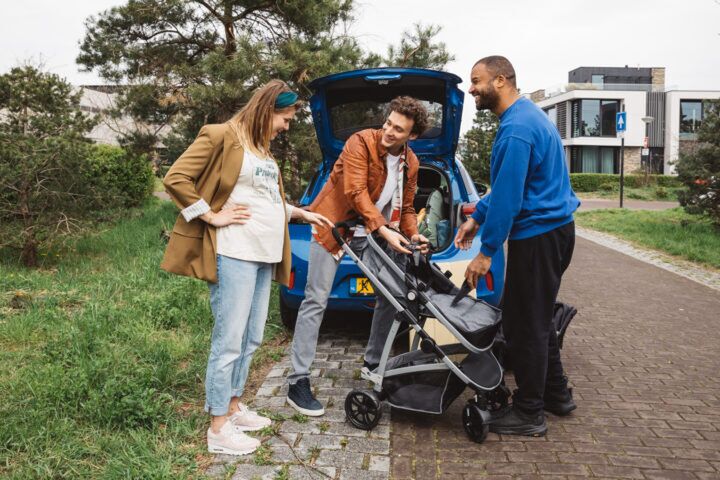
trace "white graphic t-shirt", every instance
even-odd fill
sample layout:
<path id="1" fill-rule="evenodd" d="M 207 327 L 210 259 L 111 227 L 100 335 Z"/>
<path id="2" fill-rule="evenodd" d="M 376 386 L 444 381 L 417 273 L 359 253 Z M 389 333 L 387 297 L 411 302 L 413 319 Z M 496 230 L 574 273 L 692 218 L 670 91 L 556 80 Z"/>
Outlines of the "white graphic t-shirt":
<path id="1" fill-rule="evenodd" d="M 394 228 L 398 228 L 399 224 L 400 212 L 402 199 L 403 179 L 402 173 L 403 167 L 400 156 L 386 155 L 387 177 L 383 189 L 375 205 L 376 207 L 390 223 Z M 354 237 L 360 237 L 367 236 L 366 229 L 362 226 L 357 226 L 355 230 Z"/>
<path id="2" fill-rule="evenodd" d="M 217 229 L 217 254 L 243 260 L 270 263 L 281 262 L 283 248 L 286 211 L 279 189 L 279 168 L 272 158 L 262 159 L 246 149 L 244 155 L 243 164 L 236 184 L 226 204 L 241 204 L 249 206 L 251 217 L 244 225 L 234 224 Z"/>

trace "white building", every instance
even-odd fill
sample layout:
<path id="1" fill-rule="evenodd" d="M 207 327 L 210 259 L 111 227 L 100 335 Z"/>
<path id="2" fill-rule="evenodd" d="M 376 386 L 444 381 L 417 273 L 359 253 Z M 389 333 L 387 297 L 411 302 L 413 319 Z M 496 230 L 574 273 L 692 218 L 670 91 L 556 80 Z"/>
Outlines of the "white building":
<path id="1" fill-rule="evenodd" d="M 558 128 L 564 145 L 571 173 L 619 173 L 621 140 L 615 130 L 616 112 L 627 111 L 627 130 L 625 134 L 624 169 L 626 173 L 648 168 L 654 173 L 675 174 L 674 163 L 683 149 L 697 141 L 697 130 L 701 124 L 706 100 L 720 99 L 720 91 L 684 91 L 665 88 L 665 68 L 630 68 L 626 67 L 581 67 L 568 73 L 569 84 L 534 92 L 530 96 L 550 117 Z M 647 124 L 642 120 L 652 116 L 652 121 Z"/>
<path id="2" fill-rule="evenodd" d="M 88 115 L 96 117 L 98 123 L 87 136 L 96 143 L 106 144 L 118 146 L 120 137 L 129 133 L 139 131 L 159 135 L 159 138 L 164 138 L 169 132 L 171 128 L 167 125 L 150 125 L 134 121 L 130 116 L 126 115 L 117 118 L 108 114 L 114 106 L 117 99 L 117 92 L 120 87 L 103 85 L 99 86 L 86 85 L 77 88 L 82 88 L 82 94 L 80 102 L 80 109 Z M 165 147 L 161 142 L 155 147 L 160 150 Z"/>

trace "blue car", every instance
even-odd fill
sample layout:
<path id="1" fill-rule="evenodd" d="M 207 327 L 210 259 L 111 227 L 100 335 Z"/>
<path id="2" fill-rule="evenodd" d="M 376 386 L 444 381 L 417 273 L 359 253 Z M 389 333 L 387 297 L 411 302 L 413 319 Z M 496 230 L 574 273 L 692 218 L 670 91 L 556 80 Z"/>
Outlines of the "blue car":
<path id="1" fill-rule="evenodd" d="M 463 251 L 455 248 L 452 241 L 459 225 L 474 211 L 475 204 L 486 189 L 481 185 L 475 185 L 460 161 L 455 156 L 459 137 L 464 94 L 457 86 L 462 80 L 456 75 L 439 71 L 405 68 L 379 68 L 344 72 L 316 79 L 309 85 L 314 93 L 309 102 L 323 158 L 300 201 L 300 205 L 309 205 L 323 187 L 346 141 L 353 133 L 368 128 L 382 128 L 389 102 L 398 95 L 410 95 L 424 102 L 431 120 L 428 130 L 410 144 L 420 161 L 417 192 L 414 205 L 420 219 L 424 217 L 422 228 L 431 230 L 435 234 L 432 240 L 436 248 L 432 258 L 442 269 L 452 273 L 452 279 L 460 286 L 466 266 L 480 251 L 479 235 L 469 250 Z M 280 309 L 283 323 L 293 329 L 306 284 L 311 227 L 303 223 L 290 223 L 290 236 L 292 247 L 292 270 L 290 286 L 280 288 Z M 328 303 L 328 311 L 373 311 L 375 300 L 372 286 L 351 259 L 345 256 L 340 263 Z M 490 278 L 481 279 L 476 295 L 494 305 L 499 302 L 504 281 L 504 254 L 501 248 L 493 259 Z M 435 202 L 435 215 L 426 215 L 428 202 Z"/>

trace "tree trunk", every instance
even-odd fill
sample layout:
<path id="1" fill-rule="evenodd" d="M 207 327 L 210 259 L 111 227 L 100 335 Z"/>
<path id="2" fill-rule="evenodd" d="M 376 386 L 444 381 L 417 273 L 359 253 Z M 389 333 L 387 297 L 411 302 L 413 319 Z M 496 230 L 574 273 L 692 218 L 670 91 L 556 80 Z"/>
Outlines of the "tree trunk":
<path id="1" fill-rule="evenodd" d="M 37 248 L 37 243 L 34 237 L 34 232 L 31 230 L 23 233 L 24 238 L 24 242 L 22 251 L 21 256 L 21 260 L 26 267 L 38 267 Z"/>
<path id="2" fill-rule="evenodd" d="M 26 181 L 20 191 L 19 200 L 19 210 L 23 219 L 24 229 L 22 234 L 23 238 L 23 247 L 21 255 L 21 260 L 26 267 L 35 267 L 38 265 L 37 258 L 37 244 L 34 233 L 32 222 L 29 205 L 30 187 Z"/>
<path id="3" fill-rule="evenodd" d="M 225 44 L 224 53 L 227 58 L 232 58 L 236 52 L 237 49 L 234 23 L 232 19 L 233 18 L 232 5 L 225 5 L 225 13 L 222 21 L 225 33 Z"/>

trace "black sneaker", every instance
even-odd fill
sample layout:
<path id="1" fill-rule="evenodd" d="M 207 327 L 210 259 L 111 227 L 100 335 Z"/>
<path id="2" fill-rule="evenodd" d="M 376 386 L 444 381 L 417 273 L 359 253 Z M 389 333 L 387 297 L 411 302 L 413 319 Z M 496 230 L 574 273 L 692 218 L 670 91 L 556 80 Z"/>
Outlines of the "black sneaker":
<path id="1" fill-rule="evenodd" d="M 316 399 L 314 397 L 311 390 L 309 379 L 306 377 L 298 380 L 296 384 L 290 384 L 288 394 L 286 400 L 289 405 L 302 414 L 315 417 L 324 415 L 325 411 L 321 403 Z"/>
<path id="2" fill-rule="evenodd" d="M 547 430 L 547 425 L 543 411 L 536 414 L 528 414 L 514 407 L 506 410 L 504 414 L 492 419 L 489 425 L 489 430 L 494 433 L 506 435 L 542 436 L 546 434 Z"/>
<path id="3" fill-rule="evenodd" d="M 544 410 L 548 411 L 559 416 L 566 416 L 578 407 L 573 400 L 572 388 L 568 388 L 568 378 L 564 375 L 561 380 L 557 384 L 546 385 L 544 399 Z"/>

